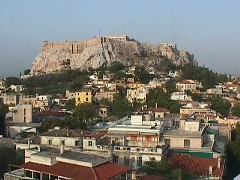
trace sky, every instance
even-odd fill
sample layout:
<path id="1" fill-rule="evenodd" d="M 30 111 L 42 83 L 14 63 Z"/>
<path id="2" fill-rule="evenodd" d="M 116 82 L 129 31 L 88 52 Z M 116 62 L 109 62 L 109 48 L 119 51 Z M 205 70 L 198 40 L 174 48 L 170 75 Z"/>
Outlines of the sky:
<path id="1" fill-rule="evenodd" d="M 203 65 L 217 72 L 235 75 L 240 75 L 240 52 L 239 48 L 240 32 L 240 13 L 239 9 L 240 5 L 240 1 L 236 0 L 227 1 L 225 0 L 203 0 L 199 1 L 187 0 L 82 0 L 0 0 L 0 77 L 17 76 L 26 69 L 30 69 L 35 58 L 41 52 L 41 43 L 46 40 L 51 41 L 68 41 L 72 40 L 81 41 L 97 36 L 125 34 L 141 42 L 148 43 L 158 44 L 162 42 L 176 43 L 179 50 L 186 50 L 195 55 L 199 65 Z"/>

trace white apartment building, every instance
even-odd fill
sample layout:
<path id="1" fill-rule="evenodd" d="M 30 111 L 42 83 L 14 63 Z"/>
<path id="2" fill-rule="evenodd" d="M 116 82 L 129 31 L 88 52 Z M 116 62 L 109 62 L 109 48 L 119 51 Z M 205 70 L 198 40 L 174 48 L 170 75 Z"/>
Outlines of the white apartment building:
<path id="1" fill-rule="evenodd" d="M 184 91 L 188 90 L 192 91 L 196 90 L 197 85 L 195 81 L 193 80 L 183 80 L 183 81 L 176 83 L 176 88 L 180 91 Z"/>
<path id="2" fill-rule="evenodd" d="M 147 96 L 149 89 L 145 87 L 139 87 L 141 88 L 133 89 L 127 89 L 127 98 L 130 103 L 133 103 L 135 101 L 142 103 L 145 103 L 147 98 Z"/>

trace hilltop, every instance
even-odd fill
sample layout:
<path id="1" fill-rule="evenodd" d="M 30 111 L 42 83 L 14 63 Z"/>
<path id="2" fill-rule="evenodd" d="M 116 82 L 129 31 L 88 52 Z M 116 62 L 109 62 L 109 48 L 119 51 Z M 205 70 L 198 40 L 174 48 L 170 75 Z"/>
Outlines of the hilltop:
<path id="1" fill-rule="evenodd" d="M 126 65 L 143 65 L 149 67 L 154 66 L 158 64 L 163 60 L 168 59 L 173 63 L 177 65 L 194 64 L 198 64 L 193 55 L 186 51 L 182 51 L 178 50 L 176 44 L 166 43 L 161 43 L 157 45 L 141 43 L 136 40 L 132 39 L 125 35 L 119 36 L 108 36 L 95 38 L 87 40 L 82 42 L 76 41 L 52 42 L 44 41 L 42 44 L 42 50 L 33 62 L 31 73 L 33 75 L 47 74 L 49 73 L 58 72 L 62 70 L 76 69 L 80 69 L 82 70 L 90 68 L 97 69 L 100 67 L 107 67 L 111 65 L 113 61 L 118 61 Z"/>

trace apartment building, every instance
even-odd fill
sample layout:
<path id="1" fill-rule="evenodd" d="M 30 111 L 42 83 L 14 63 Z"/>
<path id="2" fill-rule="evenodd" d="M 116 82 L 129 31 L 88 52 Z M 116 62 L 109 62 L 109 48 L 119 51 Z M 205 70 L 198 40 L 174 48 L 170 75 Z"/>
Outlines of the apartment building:
<path id="1" fill-rule="evenodd" d="M 187 91 L 185 90 L 195 91 L 197 86 L 196 82 L 192 80 L 183 80 L 183 81 L 176 83 L 176 88 L 180 91 Z"/>
<path id="2" fill-rule="evenodd" d="M 100 88 L 99 91 L 97 91 L 94 97 L 94 100 L 97 101 L 101 100 L 102 99 L 107 99 L 112 102 L 119 92 L 118 90 L 109 90 L 105 88 Z"/>
<path id="3" fill-rule="evenodd" d="M 64 150 L 64 146 L 61 145 L 60 149 L 46 148 L 42 147 L 38 148 L 25 150 L 25 156 L 29 157 L 27 161 L 16 170 L 11 170 L 10 166 L 10 172 L 4 173 L 4 179 L 7 180 L 15 179 L 16 180 L 27 179 L 32 180 L 37 179 L 42 180 L 49 179 L 76 180 L 97 179 L 101 180 L 104 179 L 108 180 L 125 179 L 130 179 L 132 175 L 131 174 L 131 169 L 115 163 L 111 161 L 111 157 L 98 155 L 88 154 L 75 151 L 68 151 Z"/>
<path id="4" fill-rule="evenodd" d="M 76 106 L 83 103 L 92 103 L 93 96 L 91 91 L 89 90 L 85 90 L 83 91 L 79 91 L 75 92 L 75 104 Z"/>

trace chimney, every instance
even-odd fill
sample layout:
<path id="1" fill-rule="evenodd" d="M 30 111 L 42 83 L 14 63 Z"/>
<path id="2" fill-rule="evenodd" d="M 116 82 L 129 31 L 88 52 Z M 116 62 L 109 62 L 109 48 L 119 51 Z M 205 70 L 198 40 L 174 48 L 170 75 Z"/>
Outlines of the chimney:
<path id="1" fill-rule="evenodd" d="M 60 154 L 61 156 L 64 152 L 64 140 L 61 140 L 60 143 Z"/>
<path id="2" fill-rule="evenodd" d="M 221 168 L 221 158 L 219 156 L 218 161 L 218 168 Z"/>
<path id="3" fill-rule="evenodd" d="M 158 105 L 156 101 L 155 108 L 158 108 Z"/>
<path id="4" fill-rule="evenodd" d="M 209 176 L 212 176 L 212 166 L 209 166 Z"/>

